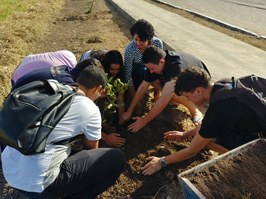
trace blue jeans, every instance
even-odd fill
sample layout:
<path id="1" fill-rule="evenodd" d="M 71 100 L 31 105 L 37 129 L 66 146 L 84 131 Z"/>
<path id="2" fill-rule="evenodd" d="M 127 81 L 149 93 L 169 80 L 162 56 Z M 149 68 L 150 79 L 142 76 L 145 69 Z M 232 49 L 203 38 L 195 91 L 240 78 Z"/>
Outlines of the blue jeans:
<path id="1" fill-rule="evenodd" d="M 87 199 L 94 198 L 100 194 L 108 188 L 113 185 L 120 175 L 124 168 L 125 164 L 125 159 L 123 154 L 120 149 L 100 148 L 101 149 L 85 150 L 81 151 L 73 155 L 68 158 L 62 163 L 60 172 L 58 176 L 54 182 L 41 193 L 36 193 L 21 191 L 20 192 L 30 199 L 54 199 L 58 198 L 71 199 Z"/>

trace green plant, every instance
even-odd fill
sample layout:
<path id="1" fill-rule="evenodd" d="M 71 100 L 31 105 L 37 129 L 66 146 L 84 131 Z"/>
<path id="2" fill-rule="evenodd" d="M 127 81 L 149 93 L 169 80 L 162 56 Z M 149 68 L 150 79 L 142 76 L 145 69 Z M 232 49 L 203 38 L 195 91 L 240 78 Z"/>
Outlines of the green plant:
<path id="1" fill-rule="evenodd" d="M 104 111 L 103 109 L 104 115 L 104 120 L 105 122 L 108 118 L 110 119 L 116 112 L 118 107 L 122 105 L 117 104 L 117 96 L 119 95 L 123 95 L 128 88 L 129 87 L 129 83 L 124 83 L 118 78 L 114 79 L 113 77 L 109 77 L 107 83 L 105 90 L 106 95 L 106 99 L 104 103 Z"/>
<path id="2" fill-rule="evenodd" d="M 86 13 L 87 14 L 91 13 L 95 3 L 95 1 L 94 0 L 90 2 L 89 9 Z"/>
<path id="3" fill-rule="evenodd" d="M 23 0 L 25 1 L 17 0 L 1 0 L 0 5 L 0 22 L 4 21 L 11 15 L 16 12 L 24 12 L 28 10 L 37 0 Z"/>

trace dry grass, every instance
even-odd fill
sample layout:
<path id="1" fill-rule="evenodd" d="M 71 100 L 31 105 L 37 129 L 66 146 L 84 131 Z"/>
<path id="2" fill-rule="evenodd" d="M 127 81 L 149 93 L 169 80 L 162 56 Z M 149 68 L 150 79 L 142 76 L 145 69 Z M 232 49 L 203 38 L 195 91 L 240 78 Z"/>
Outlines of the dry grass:
<path id="1" fill-rule="evenodd" d="M 13 71 L 23 57 L 33 52 L 37 41 L 45 32 L 47 28 L 47 25 L 51 18 L 56 15 L 61 8 L 64 2 L 63 0 L 43 0 L 35 3 L 31 5 L 27 4 L 27 8 L 26 11 L 20 12 L 16 12 L 9 16 L 5 21 L 0 23 L 0 47 L 0 87 L 1 91 L 0 100 L 0 106 L 8 93 L 10 89 L 10 78 Z"/>
<path id="2" fill-rule="evenodd" d="M 39 0 L 1 0 L 0 5 L 0 22 L 5 21 L 12 13 L 17 12 L 23 12 L 27 10 L 29 6 L 35 3 Z"/>

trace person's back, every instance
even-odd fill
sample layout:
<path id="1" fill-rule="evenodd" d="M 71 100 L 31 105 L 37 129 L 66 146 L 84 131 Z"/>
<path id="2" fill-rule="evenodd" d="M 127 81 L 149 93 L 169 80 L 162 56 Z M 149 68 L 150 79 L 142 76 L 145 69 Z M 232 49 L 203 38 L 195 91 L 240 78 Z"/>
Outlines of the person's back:
<path id="1" fill-rule="evenodd" d="M 71 149 L 69 145 L 55 145 L 50 143 L 70 138 L 80 134 L 82 132 L 84 132 L 87 139 L 92 140 L 99 140 L 101 137 L 101 122 L 93 123 L 93 120 L 97 121 L 100 116 L 98 114 L 99 111 L 97 106 L 91 100 L 84 96 L 77 95 L 74 100 L 69 110 L 56 126 L 47 139 L 47 146 L 45 152 L 34 156 L 25 156 L 13 148 L 8 146 L 6 148 L 3 152 L 2 158 L 4 175 L 10 185 L 16 188 L 28 191 L 41 192 L 43 188 L 46 188 L 49 184 L 55 180 L 60 170 L 60 165 L 70 153 Z M 13 167 L 13 173 L 7 172 Z M 43 170 L 45 174 L 43 179 Z M 22 180 L 17 179 L 26 179 L 26 181 Z M 27 168 L 22 172 L 23 168 Z"/>
<path id="2" fill-rule="evenodd" d="M 94 58 L 98 60 L 102 63 L 103 59 L 105 55 L 108 51 L 106 50 L 89 50 L 85 52 L 84 52 L 81 57 L 79 61 L 80 62 L 87 59 L 92 58 Z"/>
<path id="3" fill-rule="evenodd" d="M 228 83 L 233 81 L 224 79 L 215 83 L 211 82 L 209 75 L 205 71 L 195 67 L 184 69 L 178 79 L 175 93 L 183 95 L 190 99 L 194 103 L 199 106 L 207 102 L 209 106 L 202 121 L 199 131 L 199 135 L 204 139 L 217 138 L 217 142 L 226 148 L 231 149 L 248 142 L 259 137 L 257 134 L 261 132 L 263 128 L 258 121 L 255 112 L 249 107 L 237 100 L 234 96 L 227 98 L 221 98 L 215 102 L 211 100 L 216 97 L 220 90 L 225 88 L 232 89 Z"/>
<path id="4" fill-rule="evenodd" d="M 253 110 L 238 101 L 236 98 L 232 97 L 233 98 L 223 99 L 218 101 L 210 104 L 204 117 L 199 133 L 204 137 L 213 137 L 217 139 L 217 143 L 229 149 L 232 149 L 250 141 L 258 138 L 258 133 L 260 133 L 262 128 L 259 123 L 257 119 L 256 115 Z M 217 92 L 228 84 L 222 84 L 219 81 L 214 84 L 210 97 L 211 100 Z"/>
<path id="5" fill-rule="evenodd" d="M 199 59 L 193 55 L 188 53 L 171 51 L 166 50 L 165 53 L 165 59 L 164 57 L 165 62 L 163 70 L 161 74 L 152 73 L 148 71 L 145 78 L 146 81 L 151 82 L 155 80 L 156 79 L 160 79 L 163 87 L 164 83 L 177 78 L 180 73 L 184 70 L 189 67 L 198 67 L 204 70 L 211 76 L 207 68 L 203 62 Z M 152 58 L 147 58 L 148 54 L 145 58 L 144 56 L 144 62 L 147 63 L 152 63 Z"/>
<path id="6" fill-rule="evenodd" d="M 102 67 L 99 61 L 95 59 L 91 58 L 85 60 L 78 63 L 75 68 L 72 68 L 68 66 L 64 65 L 56 66 L 48 68 L 43 68 L 39 69 L 29 72 L 17 80 L 12 86 L 12 90 L 13 90 L 21 86 L 30 82 L 42 79 L 54 79 L 61 83 L 65 85 L 75 85 L 77 79 L 79 75 L 85 68 L 93 65 L 102 68 Z"/>
<path id="7" fill-rule="evenodd" d="M 71 74 L 68 66 L 57 66 L 49 68 L 44 68 L 32 71 L 26 74 L 17 80 L 15 84 L 12 86 L 12 90 L 13 90 L 26 84 L 30 82 L 42 79 L 54 79 L 63 84 L 72 85 L 76 84 L 75 83 Z"/>
<path id="8" fill-rule="evenodd" d="M 67 50 L 60 50 L 62 51 L 50 52 L 42 53 L 38 54 L 34 54 L 26 56 L 18 66 L 13 73 L 12 78 L 12 84 L 16 83 L 17 80 L 26 74 L 32 71 L 44 68 L 49 68 L 54 66 L 65 65 L 70 66 L 68 67 L 73 68 L 76 66 L 77 62 L 75 55 L 71 52 Z"/>
<path id="9" fill-rule="evenodd" d="M 123 60 L 121 53 L 117 50 L 112 50 L 108 51 L 104 50 L 93 50 L 91 51 L 87 51 L 83 53 L 80 60 L 85 60 L 93 58 L 100 61 L 106 74 L 107 74 L 109 87 L 106 89 L 112 89 L 108 92 L 101 98 L 96 103 L 100 108 L 104 123 L 103 121 L 102 141 L 109 146 L 119 147 L 125 144 L 125 139 L 120 136 L 115 130 L 109 133 L 105 133 L 110 131 L 110 125 L 117 125 L 121 116 L 125 110 L 125 106 L 124 99 L 125 101 L 124 91 L 121 90 L 121 85 L 124 85 L 125 83 Z M 113 107 L 107 109 L 105 108 L 110 105 Z M 117 107 L 113 106 L 113 103 L 118 105 Z M 118 85 L 117 82 L 121 82 Z M 118 93 L 118 88 L 120 89 Z"/>
<path id="10" fill-rule="evenodd" d="M 100 95 L 106 84 L 106 76 L 103 70 L 95 66 L 91 66 L 82 71 L 77 81 L 80 94 L 76 95 L 72 104 L 69 110 L 52 131 L 48 137 L 45 152 L 37 155 L 25 156 L 9 146 L 3 151 L 2 156 L 3 173 L 6 179 L 11 186 L 19 190 L 30 198 L 52 198 L 72 195 L 75 198 L 85 198 L 94 197 L 113 184 L 120 174 L 124 165 L 124 161 L 122 153 L 116 149 L 98 149 L 98 142 L 101 137 L 101 117 L 99 109 L 94 102 Z M 85 135 L 84 144 L 85 149 L 95 149 L 93 150 L 83 150 L 70 156 L 71 148 L 71 144 L 52 144 L 56 142 L 74 137 L 81 134 Z M 116 158 L 115 165 L 110 166 L 110 159 Z M 107 163 L 110 167 L 106 168 Z"/>
<path id="11" fill-rule="evenodd" d="M 259 115 L 252 111 L 252 108 L 237 100 L 236 94 L 233 89 L 233 97 L 227 98 L 222 98 L 212 103 L 212 98 L 228 84 L 223 85 L 215 84 L 211 81 L 209 74 L 205 71 L 197 67 L 188 67 L 177 77 L 175 88 L 175 92 L 177 95 L 181 95 L 187 98 L 198 106 L 204 105 L 206 103 L 211 103 L 205 115 L 201 125 L 198 126 L 185 132 L 179 131 L 169 131 L 164 133 L 164 139 L 176 141 L 181 141 L 194 136 L 189 146 L 174 153 L 160 158 L 153 156 L 146 158 L 150 161 L 143 167 L 143 175 L 151 175 L 166 166 L 172 164 L 186 160 L 194 156 L 206 147 L 211 147 L 216 137 L 219 141 L 224 140 L 226 145 L 235 144 L 227 147 L 234 148 L 255 138 L 251 136 L 257 133 L 264 132 L 266 129 L 263 129 L 263 124 L 258 122 L 256 119 Z M 214 145 L 211 149 L 215 148 L 223 153 L 229 151 L 223 147 Z M 265 108 L 265 104 L 263 104 L 263 109 Z M 231 87 L 235 89 L 239 87 Z"/>

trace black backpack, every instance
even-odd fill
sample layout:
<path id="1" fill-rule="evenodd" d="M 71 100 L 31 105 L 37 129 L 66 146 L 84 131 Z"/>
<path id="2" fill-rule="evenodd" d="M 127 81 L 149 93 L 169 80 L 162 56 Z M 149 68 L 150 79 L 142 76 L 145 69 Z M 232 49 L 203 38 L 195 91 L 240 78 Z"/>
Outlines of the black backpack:
<path id="1" fill-rule="evenodd" d="M 215 84 L 218 85 L 220 85 L 219 84 L 223 86 L 222 88 L 214 92 L 210 100 L 210 104 L 212 104 L 218 101 L 234 97 L 238 101 L 242 103 L 254 111 L 256 115 L 257 119 L 259 123 L 262 127 L 262 131 L 265 136 L 266 130 L 266 79 L 253 75 L 248 75 L 250 76 L 246 76 L 236 79 L 233 76 L 231 81 L 222 80 Z"/>
<path id="2" fill-rule="evenodd" d="M 55 80 L 41 80 L 39 81 L 35 81 L 24 85 L 12 91 L 7 97 L 3 105 L 3 108 L 0 113 L 0 141 L 16 149 L 25 155 L 31 155 L 44 152 L 47 138 L 50 133 L 69 109 L 75 95 L 75 91 L 70 87 L 59 83 Z"/>

